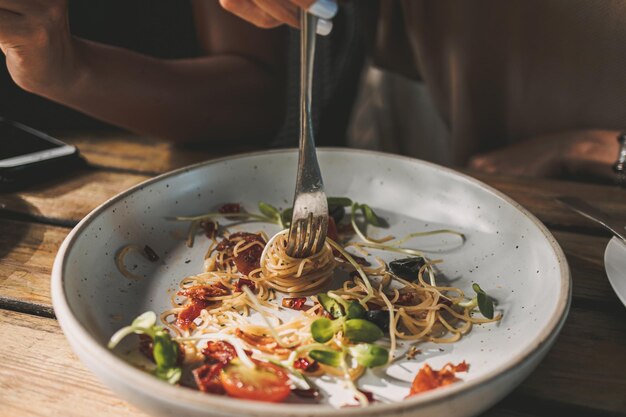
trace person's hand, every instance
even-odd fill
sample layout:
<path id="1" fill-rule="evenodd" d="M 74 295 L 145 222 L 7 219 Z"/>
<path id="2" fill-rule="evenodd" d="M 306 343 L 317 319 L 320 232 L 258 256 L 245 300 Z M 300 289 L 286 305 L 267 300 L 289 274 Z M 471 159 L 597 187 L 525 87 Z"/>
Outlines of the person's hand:
<path id="1" fill-rule="evenodd" d="M 480 172 L 513 175 L 541 177 L 583 177 L 601 179 L 612 179 L 615 175 L 612 171 L 612 165 L 616 161 L 619 146 L 617 141 L 618 131 L 592 130 L 584 130 L 539 136 L 493 152 L 473 157 L 469 163 L 469 168 Z"/>
<path id="2" fill-rule="evenodd" d="M 274 28 L 284 24 L 297 28 L 300 26 L 299 21 L 300 8 L 319 17 L 317 33 L 321 35 L 328 35 L 332 29 L 332 23 L 330 20 L 337 14 L 338 6 L 335 0 L 219 0 L 223 8 L 245 20 L 261 28 Z"/>
<path id="3" fill-rule="evenodd" d="M 67 0 L 0 0 L 0 48 L 6 56 L 6 64 L 11 76 L 18 86 L 30 92 L 45 94 L 46 90 L 67 87 L 74 76 L 73 71 L 75 66 L 73 40 L 69 28 L 67 6 Z"/>

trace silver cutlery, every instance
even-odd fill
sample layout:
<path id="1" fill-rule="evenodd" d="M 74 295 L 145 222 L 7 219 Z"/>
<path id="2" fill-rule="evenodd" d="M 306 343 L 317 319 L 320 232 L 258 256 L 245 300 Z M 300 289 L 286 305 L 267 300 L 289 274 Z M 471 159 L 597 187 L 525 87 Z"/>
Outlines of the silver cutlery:
<path id="1" fill-rule="evenodd" d="M 610 231 L 623 242 L 626 244 L 626 230 L 623 224 L 597 208 L 577 197 L 562 196 L 555 199 L 570 209 L 591 220 L 601 225 Z"/>
<path id="2" fill-rule="evenodd" d="M 328 207 L 321 174 L 316 154 L 311 114 L 312 84 L 316 37 L 317 17 L 303 11 L 300 18 L 301 24 L 300 116 L 300 131 L 298 167 L 292 217 L 289 233 L 287 248 L 287 254 L 293 257 L 300 258 L 308 257 L 320 251 L 325 243 L 328 224 Z"/>

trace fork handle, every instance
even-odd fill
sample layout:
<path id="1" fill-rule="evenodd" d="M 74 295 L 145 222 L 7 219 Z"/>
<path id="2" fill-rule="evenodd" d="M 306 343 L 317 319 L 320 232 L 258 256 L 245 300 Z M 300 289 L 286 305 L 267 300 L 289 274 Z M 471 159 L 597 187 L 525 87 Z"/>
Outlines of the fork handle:
<path id="1" fill-rule="evenodd" d="M 317 17 L 303 10 L 300 15 L 301 27 L 301 39 L 300 104 L 300 127 L 298 173 L 296 181 L 296 196 L 300 193 L 308 193 L 323 190 L 323 183 L 315 149 L 313 126 L 311 114 L 312 90 L 316 36 Z"/>

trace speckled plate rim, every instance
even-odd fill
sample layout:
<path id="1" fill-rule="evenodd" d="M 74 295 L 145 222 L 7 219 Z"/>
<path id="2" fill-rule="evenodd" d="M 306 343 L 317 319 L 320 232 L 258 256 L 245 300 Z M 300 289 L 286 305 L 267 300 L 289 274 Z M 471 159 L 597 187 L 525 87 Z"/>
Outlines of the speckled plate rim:
<path id="1" fill-rule="evenodd" d="M 74 316 L 65 294 L 63 277 L 66 267 L 66 255 L 85 228 L 97 217 L 118 201 L 149 185 L 210 165 L 243 158 L 252 158 L 258 155 L 294 153 L 297 149 L 286 149 L 252 152 L 210 160 L 174 170 L 142 182 L 111 198 L 92 211 L 76 225 L 63 242 L 56 256 L 52 272 L 51 289 L 54 312 L 67 338 L 79 344 L 93 355 L 97 355 L 101 366 L 113 369 L 128 383 L 141 387 L 152 396 L 172 399 L 196 408 L 214 407 L 225 413 L 249 413 L 259 416 L 301 415 L 314 416 L 373 416 L 409 411 L 442 402 L 454 397 L 464 395 L 521 367 L 528 362 L 547 345 L 554 341 L 566 319 L 571 301 L 571 275 L 565 255 L 556 240 L 542 222 L 510 197 L 474 178 L 449 168 L 413 158 L 376 151 L 344 148 L 318 148 L 319 153 L 365 154 L 408 161 L 428 166 L 434 170 L 454 176 L 461 182 L 478 186 L 514 207 L 537 227 L 549 243 L 558 261 L 560 272 L 560 291 L 556 309 L 542 331 L 525 350 L 510 358 L 504 366 L 475 379 L 428 392 L 394 403 L 376 403 L 364 408 L 356 407 L 336 409 L 326 406 L 303 407 L 298 404 L 276 404 L 209 395 L 196 391 L 170 385 L 153 377 L 125 362 L 96 341 Z"/>

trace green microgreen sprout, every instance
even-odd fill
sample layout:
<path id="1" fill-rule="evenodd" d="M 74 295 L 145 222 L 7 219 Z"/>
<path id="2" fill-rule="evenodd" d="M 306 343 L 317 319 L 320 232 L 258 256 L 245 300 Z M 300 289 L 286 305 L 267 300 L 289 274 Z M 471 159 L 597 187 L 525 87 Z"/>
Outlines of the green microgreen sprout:
<path id="1" fill-rule="evenodd" d="M 473 283 L 472 287 L 476 294 L 472 299 L 467 301 L 459 302 L 458 305 L 463 308 L 473 308 L 478 307 L 481 314 L 485 317 L 489 319 L 493 319 L 494 315 L 494 301 L 477 283 Z"/>
<path id="2" fill-rule="evenodd" d="M 342 331 L 347 339 L 354 343 L 364 342 L 369 343 L 376 341 L 384 336 L 383 331 L 375 324 L 366 319 L 366 310 L 358 301 L 350 301 L 344 300 L 333 292 L 318 294 L 317 298 L 323 308 L 335 318 L 334 320 L 325 317 L 315 320 L 311 325 L 311 333 L 314 340 L 320 343 L 325 343 L 332 339 L 337 332 Z"/>
<path id="3" fill-rule="evenodd" d="M 281 214 L 279 210 L 273 206 L 267 203 L 263 202 L 259 202 L 258 207 L 261 213 L 268 218 L 273 220 L 274 223 L 280 224 L 281 220 Z"/>
<path id="4" fill-rule="evenodd" d="M 154 373 L 158 378 L 166 381 L 171 384 L 175 384 L 179 381 L 182 374 L 181 368 L 177 366 L 179 351 L 179 346 L 177 342 L 173 340 L 167 330 L 160 326 L 156 325 L 156 314 L 150 311 L 142 314 L 135 319 L 130 326 L 123 327 L 114 334 L 110 339 L 108 345 L 108 349 L 113 349 L 127 336 L 131 334 L 144 334 L 150 337 L 153 342 L 153 356 L 156 366 Z"/>

